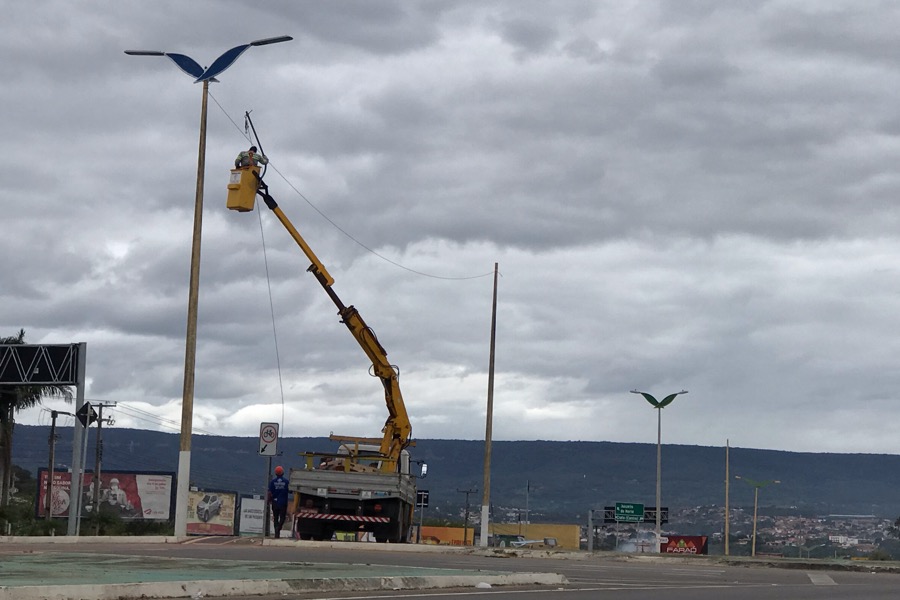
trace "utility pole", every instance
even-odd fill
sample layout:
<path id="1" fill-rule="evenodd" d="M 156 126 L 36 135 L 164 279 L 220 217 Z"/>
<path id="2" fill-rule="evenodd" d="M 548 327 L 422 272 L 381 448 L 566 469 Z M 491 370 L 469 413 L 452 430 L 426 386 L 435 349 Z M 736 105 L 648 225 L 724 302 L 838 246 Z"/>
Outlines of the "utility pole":
<path id="1" fill-rule="evenodd" d="M 730 553 L 729 539 L 730 533 L 729 500 L 730 480 L 730 476 L 729 472 L 730 468 L 730 462 L 729 458 L 730 450 L 730 441 L 726 438 L 726 454 L 725 477 L 724 527 L 724 555 L 729 557 Z"/>
<path id="2" fill-rule="evenodd" d="M 460 493 L 464 493 L 466 496 L 465 504 L 464 523 L 464 535 L 463 546 L 467 546 L 467 536 L 469 517 L 469 510 L 470 506 L 469 501 L 469 495 L 478 492 L 477 488 L 473 489 L 467 490 L 456 490 Z M 484 536 L 486 532 L 482 531 L 482 535 Z"/>
<path id="3" fill-rule="evenodd" d="M 525 531 L 524 535 L 527 540 L 528 538 L 529 511 L 530 480 L 526 480 L 526 492 L 525 515 Z"/>
<path id="4" fill-rule="evenodd" d="M 497 297 L 498 263 L 495 263 L 494 268 L 493 294 L 488 382 L 485 443 L 484 460 L 483 491 L 481 515 L 482 534 L 480 540 L 480 546 L 485 548 L 488 544 L 490 513 L 490 472 L 492 452 L 492 425 L 495 355 Z"/>
<path id="5" fill-rule="evenodd" d="M 116 407 L 116 402 L 111 403 L 102 403 L 98 404 L 97 434 L 95 456 L 95 467 L 92 481 L 94 485 L 93 494 L 93 513 L 95 517 L 95 535 L 99 535 L 100 527 L 100 517 L 99 519 L 100 504 L 101 470 L 102 448 L 102 426 L 104 422 L 103 411 L 103 407 Z M 115 422 L 110 418 L 107 422 L 111 425 Z"/>
<path id="6" fill-rule="evenodd" d="M 45 518 L 49 523 L 52 519 L 52 509 L 53 487 L 55 471 L 54 469 L 55 459 L 56 424 L 59 414 L 74 416 L 70 413 L 61 411 L 51 410 L 51 429 L 49 437 L 49 460 L 47 486 L 47 492 L 45 504 Z"/>

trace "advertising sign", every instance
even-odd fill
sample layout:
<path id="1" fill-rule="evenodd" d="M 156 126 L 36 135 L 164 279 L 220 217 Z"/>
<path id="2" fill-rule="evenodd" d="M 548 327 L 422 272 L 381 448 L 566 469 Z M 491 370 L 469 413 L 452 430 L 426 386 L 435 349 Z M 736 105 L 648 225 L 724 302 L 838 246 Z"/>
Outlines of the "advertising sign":
<path id="1" fill-rule="evenodd" d="M 239 535 L 263 535 L 265 505 L 264 499 L 257 497 L 251 497 L 245 496 L 241 498 L 240 509 L 240 518 Z"/>
<path id="2" fill-rule="evenodd" d="M 186 524 L 186 533 L 190 535 L 234 535 L 236 527 L 236 518 L 237 496 L 236 492 L 227 492 L 211 490 L 199 490 L 193 489 L 189 491 L 188 504 L 188 512 Z"/>
<path id="3" fill-rule="evenodd" d="M 708 554 L 707 536 L 689 536 L 669 535 L 666 542 L 660 544 L 660 553 L 683 554 Z"/>
<path id="4" fill-rule="evenodd" d="M 154 520 L 170 520 L 172 512 L 175 474 L 168 472 L 126 472 L 102 472 L 100 477 L 99 498 L 100 506 L 114 510 L 125 520 L 149 519 Z M 55 472 L 51 505 L 52 517 L 68 517 L 72 490 L 72 474 L 68 472 Z M 94 474 L 89 472 L 84 474 L 82 488 L 82 515 L 90 514 L 94 509 Z M 39 493 L 36 504 L 36 517 L 45 518 L 46 506 L 48 470 L 42 467 L 38 472 Z"/>

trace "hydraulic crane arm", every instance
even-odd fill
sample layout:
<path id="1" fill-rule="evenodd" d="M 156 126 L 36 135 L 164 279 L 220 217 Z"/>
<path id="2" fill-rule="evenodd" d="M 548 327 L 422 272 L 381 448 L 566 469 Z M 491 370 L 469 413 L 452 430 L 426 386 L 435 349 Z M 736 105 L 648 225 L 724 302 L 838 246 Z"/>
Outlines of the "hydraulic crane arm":
<path id="1" fill-rule="evenodd" d="M 386 351 L 378 341 L 374 332 L 365 322 L 355 306 L 346 306 L 332 288 L 334 280 L 325 267 L 269 193 L 268 187 L 258 175 L 258 170 L 249 170 L 257 180 L 256 192 L 275 215 L 312 263 L 308 269 L 316 278 L 338 309 L 338 315 L 371 361 L 374 373 L 381 381 L 384 388 L 385 400 L 389 415 L 382 430 L 383 435 L 380 446 L 382 458 L 380 470 L 392 472 L 398 469 L 401 452 L 410 443 L 411 426 L 399 386 L 399 378 L 397 370 L 388 360 Z M 233 206 L 229 201 L 229 207 L 238 210 L 249 210 L 253 208 Z M 241 173 L 243 177 L 250 175 Z"/>

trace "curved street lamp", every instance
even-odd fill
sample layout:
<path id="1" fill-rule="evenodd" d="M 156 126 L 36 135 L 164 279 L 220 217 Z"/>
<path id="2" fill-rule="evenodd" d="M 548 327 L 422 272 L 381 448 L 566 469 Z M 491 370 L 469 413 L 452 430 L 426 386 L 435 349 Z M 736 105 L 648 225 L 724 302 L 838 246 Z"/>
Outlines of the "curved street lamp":
<path id="1" fill-rule="evenodd" d="M 752 558 L 756 556 L 757 526 L 758 500 L 759 490 L 771 484 L 780 484 L 780 480 L 770 480 L 758 481 L 736 475 L 734 479 L 743 480 L 754 488 L 754 501 L 753 520 L 752 531 L 751 554 Z"/>
<path id="2" fill-rule="evenodd" d="M 200 133 L 195 199 L 186 340 L 180 449 L 178 465 L 174 532 L 176 536 L 186 536 L 187 515 L 190 475 L 190 461 L 194 383 L 194 372 L 196 360 L 196 340 L 199 287 L 199 272 L 206 145 L 208 86 L 210 82 L 218 82 L 215 78 L 233 64 L 241 54 L 251 47 L 268 45 L 293 40 L 289 35 L 258 40 L 231 48 L 220 56 L 206 69 L 193 59 L 183 54 L 144 50 L 125 50 L 126 54 L 134 56 L 165 56 L 174 62 L 177 67 L 194 79 L 194 83 L 202 83 L 202 95 Z"/>
<path id="3" fill-rule="evenodd" d="M 659 551 L 661 535 L 661 410 L 673 402 L 675 398 L 680 395 L 689 393 L 685 390 L 668 395 L 663 400 L 659 401 L 653 396 L 647 393 L 639 391 L 635 389 L 630 392 L 644 397 L 658 412 L 657 462 L 656 485 L 656 519 L 655 523 L 656 545 L 657 552 Z"/>

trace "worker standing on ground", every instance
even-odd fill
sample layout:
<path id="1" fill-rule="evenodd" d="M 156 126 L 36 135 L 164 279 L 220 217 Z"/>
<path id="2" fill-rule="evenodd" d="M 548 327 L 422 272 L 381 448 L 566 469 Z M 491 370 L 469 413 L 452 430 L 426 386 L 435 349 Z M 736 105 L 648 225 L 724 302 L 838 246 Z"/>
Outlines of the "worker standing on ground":
<path id="1" fill-rule="evenodd" d="M 240 152 L 235 161 L 235 168 L 264 165 L 268 163 L 267 157 L 263 154 L 259 153 L 256 146 L 251 146 L 249 150 Z"/>
<path id="2" fill-rule="evenodd" d="M 284 469 L 280 466 L 276 466 L 275 471 L 275 478 L 270 481 L 268 492 L 268 502 L 270 503 L 273 516 L 274 528 L 274 537 L 279 539 L 286 517 L 289 491 L 288 488 L 288 481 L 284 476 Z"/>

